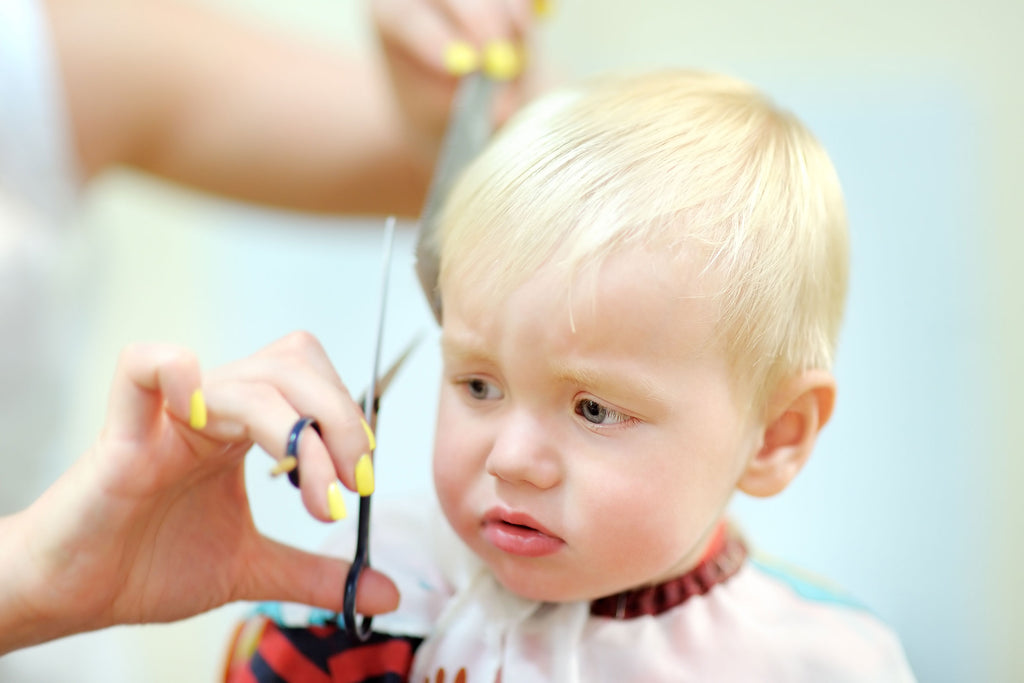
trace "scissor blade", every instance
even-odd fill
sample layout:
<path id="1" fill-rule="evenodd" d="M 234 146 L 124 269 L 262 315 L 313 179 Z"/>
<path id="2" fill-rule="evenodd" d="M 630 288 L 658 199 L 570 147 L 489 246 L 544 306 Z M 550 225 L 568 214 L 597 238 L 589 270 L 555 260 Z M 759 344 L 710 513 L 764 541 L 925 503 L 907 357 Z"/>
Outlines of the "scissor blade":
<path id="1" fill-rule="evenodd" d="M 437 321 L 441 321 L 441 304 L 437 285 L 439 273 L 439 256 L 436 237 L 440 212 L 457 177 L 465 167 L 484 147 L 492 132 L 492 104 L 495 82 L 481 72 L 466 75 L 459 85 L 424 209 L 420 221 L 416 249 L 416 269 L 421 285 Z"/>
<path id="2" fill-rule="evenodd" d="M 400 369 L 413 351 L 423 339 L 423 335 L 419 334 L 411 340 L 383 374 L 376 380 L 374 393 L 375 399 L 374 411 L 379 409 L 379 400 L 385 393 Z M 364 392 L 358 400 L 360 405 L 364 405 L 369 392 Z"/>
<path id="3" fill-rule="evenodd" d="M 380 364 L 384 325 L 387 306 L 387 299 L 391 260 L 393 249 L 395 221 L 395 217 L 388 217 L 385 228 L 385 244 L 381 267 L 381 279 L 379 296 L 377 325 L 371 376 L 369 389 L 362 402 L 365 418 L 371 429 L 375 429 L 377 416 L 376 387 Z"/>

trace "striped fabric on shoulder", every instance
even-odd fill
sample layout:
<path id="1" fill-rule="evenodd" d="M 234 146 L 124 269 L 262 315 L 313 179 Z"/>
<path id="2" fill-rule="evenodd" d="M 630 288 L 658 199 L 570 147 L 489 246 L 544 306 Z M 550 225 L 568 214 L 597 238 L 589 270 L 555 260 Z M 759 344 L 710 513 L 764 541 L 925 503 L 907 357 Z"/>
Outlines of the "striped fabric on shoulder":
<path id="1" fill-rule="evenodd" d="M 230 647 L 224 675 L 224 683 L 402 683 L 407 682 L 414 652 L 423 639 L 373 633 L 368 641 L 361 642 L 336 625 L 295 628 L 281 627 L 265 616 L 258 615 L 242 623 L 237 629 Z"/>

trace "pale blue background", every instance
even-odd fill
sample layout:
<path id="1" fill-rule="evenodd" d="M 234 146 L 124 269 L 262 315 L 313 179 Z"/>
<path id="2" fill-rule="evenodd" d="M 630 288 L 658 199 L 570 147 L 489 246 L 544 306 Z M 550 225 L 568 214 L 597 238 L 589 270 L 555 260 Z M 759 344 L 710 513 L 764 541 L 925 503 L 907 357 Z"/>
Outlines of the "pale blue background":
<path id="1" fill-rule="evenodd" d="M 836 371 L 839 387 L 837 411 L 809 465 L 789 490 L 774 501 L 737 500 L 736 508 L 759 545 L 829 577 L 848 588 L 900 631 L 915 671 L 922 681 L 992 680 L 984 658 L 986 606 L 977 599 L 977 591 L 986 581 L 986 539 L 982 533 L 991 448 L 982 397 L 991 396 L 993 387 L 985 375 L 979 304 L 986 297 L 978 272 L 979 254 L 972 213 L 978 204 L 977 161 L 971 151 L 975 119 L 956 84 L 854 83 L 784 96 L 785 84 L 774 90 L 816 130 L 833 157 L 845 189 L 850 217 L 853 263 L 848 310 Z"/>

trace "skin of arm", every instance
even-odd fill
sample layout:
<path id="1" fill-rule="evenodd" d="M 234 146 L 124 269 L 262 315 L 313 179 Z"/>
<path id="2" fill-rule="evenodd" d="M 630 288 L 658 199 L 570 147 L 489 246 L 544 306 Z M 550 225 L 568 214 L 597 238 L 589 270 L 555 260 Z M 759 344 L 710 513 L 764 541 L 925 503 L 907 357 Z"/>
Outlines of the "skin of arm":
<path id="1" fill-rule="evenodd" d="M 26 513 L 22 513 L 0 518 L 0 573 L 5 579 L 0 585 L 0 604 L 4 609 L 0 611 L 0 656 L 15 649 L 65 635 L 60 624 L 38 618 L 25 596 L 38 594 L 39 588 L 31 579 L 23 553 L 27 545 L 23 535 L 28 526 L 23 519 Z"/>
<path id="2" fill-rule="evenodd" d="M 413 216 L 419 213 L 431 170 L 432 151 L 417 143 L 396 103 L 382 61 L 366 56 L 323 51 L 274 36 L 192 4 L 163 0 L 46 0 L 81 172 L 86 181 L 113 165 L 128 165 L 178 183 L 236 199 L 316 212 L 391 213 Z"/>

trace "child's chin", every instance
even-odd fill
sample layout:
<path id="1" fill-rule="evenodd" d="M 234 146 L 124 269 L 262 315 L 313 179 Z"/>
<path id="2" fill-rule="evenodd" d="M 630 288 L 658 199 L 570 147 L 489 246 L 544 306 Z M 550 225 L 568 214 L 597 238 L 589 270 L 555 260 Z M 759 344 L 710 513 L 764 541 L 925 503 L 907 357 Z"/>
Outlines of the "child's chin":
<path id="1" fill-rule="evenodd" d="M 578 584 L 574 586 L 571 577 L 564 578 L 547 576 L 537 573 L 512 570 L 503 573 L 499 568 L 492 567 L 492 572 L 497 580 L 505 589 L 523 599 L 542 602 L 571 602 L 590 599 L 587 595 L 580 593 Z"/>

